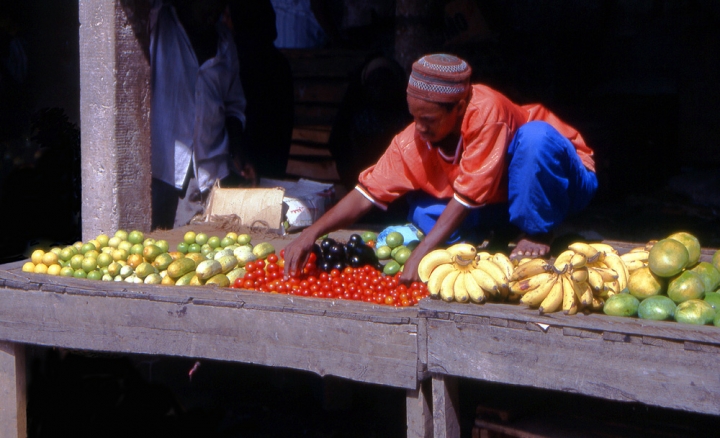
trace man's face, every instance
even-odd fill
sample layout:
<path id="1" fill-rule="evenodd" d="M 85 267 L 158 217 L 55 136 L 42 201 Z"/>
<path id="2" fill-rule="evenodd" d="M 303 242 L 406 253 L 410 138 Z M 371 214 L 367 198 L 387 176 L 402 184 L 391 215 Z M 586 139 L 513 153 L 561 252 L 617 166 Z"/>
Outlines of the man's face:
<path id="1" fill-rule="evenodd" d="M 431 144 L 437 144 L 459 127 L 459 122 L 462 116 L 461 111 L 461 105 L 455 104 L 452 109 L 448 110 L 446 106 L 410 96 L 407 97 L 409 110 L 414 119 L 416 134 L 425 141 Z"/>

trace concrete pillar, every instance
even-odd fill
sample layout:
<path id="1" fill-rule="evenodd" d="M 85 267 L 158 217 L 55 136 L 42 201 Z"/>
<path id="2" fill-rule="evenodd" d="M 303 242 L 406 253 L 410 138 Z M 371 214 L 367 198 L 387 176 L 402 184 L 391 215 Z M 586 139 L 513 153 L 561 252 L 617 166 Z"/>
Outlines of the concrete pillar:
<path id="1" fill-rule="evenodd" d="M 82 235 L 84 242 L 102 233 L 109 234 L 120 228 L 149 231 L 151 223 L 150 171 L 150 69 L 142 48 L 119 0 L 79 0 L 80 82 L 80 114 L 82 169 Z"/>

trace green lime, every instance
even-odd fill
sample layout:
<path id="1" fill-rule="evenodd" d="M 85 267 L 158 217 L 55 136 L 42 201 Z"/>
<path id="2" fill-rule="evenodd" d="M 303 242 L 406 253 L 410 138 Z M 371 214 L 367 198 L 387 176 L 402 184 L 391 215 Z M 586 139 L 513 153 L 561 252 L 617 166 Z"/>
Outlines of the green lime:
<path id="1" fill-rule="evenodd" d="M 93 257 L 84 257 L 82 263 L 81 261 L 81 266 L 84 271 L 88 273 L 93 270 L 97 269 L 97 259 Z"/>
<path id="2" fill-rule="evenodd" d="M 212 236 L 208 239 L 207 244 L 211 246 L 210 247 L 214 249 L 219 247 L 221 243 L 221 239 L 217 236 Z"/>
<path id="3" fill-rule="evenodd" d="M 401 266 L 398 262 L 394 260 L 390 260 L 384 267 L 383 269 L 383 273 L 387 275 L 393 275 L 400 271 Z"/>
<path id="4" fill-rule="evenodd" d="M 112 236 L 108 241 L 108 245 L 106 245 L 113 248 L 117 248 L 120 243 L 123 240 L 116 236 Z"/>
<path id="5" fill-rule="evenodd" d="M 83 244 L 82 245 L 79 252 L 84 255 L 86 253 L 91 250 L 97 250 L 96 246 L 93 244 L 89 242 Z"/>
<path id="6" fill-rule="evenodd" d="M 74 269 L 73 268 L 69 266 L 64 266 L 60 271 L 60 276 L 68 277 L 72 277 L 74 273 Z"/>
<path id="7" fill-rule="evenodd" d="M 120 239 L 120 241 L 123 241 L 128 239 L 128 232 L 124 230 L 120 229 L 114 233 L 114 237 L 116 237 Z"/>
<path id="8" fill-rule="evenodd" d="M 230 237 L 227 236 L 223 238 L 220 243 L 220 247 L 226 247 L 232 245 L 236 243 L 236 241 Z"/>
<path id="9" fill-rule="evenodd" d="M 102 248 L 108 246 L 109 240 L 110 239 L 108 235 L 104 234 L 101 234 L 97 236 L 95 240 L 99 243 L 101 249 Z"/>
<path id="10" fill-rule="evenodd" d="M 404 243 L 404 239 L 403 235 L 399 232 L 395 231 L 389 233 L 386 237 L 385 242 L 386 240 L 386 245 L 390 247 L 390 248 L 394 248 L 403 244 Z"/>
<path id="11" fill-rule="evenodd" d="M 373 242 L 377 240 L 377 235 L 375 232 L 369 231 L 364 231 L 361 235 L 361 237 L 364 243 Z"/>
<path id="12" fill-rule="evenodd" d="M 197 232 L 195 239 L 195 243 L 196 243 L 202 246 L 203 245 L 207 243 L 209 239 L 209 237 L 206 233 L 202 232 L 198 233 Z"/>
<path id="13" fill-rule="evenodd" d="M 404 246 L 401 246 L 399 250 L 395 253 L 393 257 L 395 261 L 397 261 L 400 265 L 404 265 L 405 263 L 412 253 L 412 251 L 408 248 Z"/>
<path id="14" fill-rule="evenodd" d="M 193 231 L 189 231 L 184 234 L 183 241 L 188 245 L 195 243 L 196 235 L 197 234 Z"/>
<path id="15" fill-rule="evenodd" d="M 201 247 L 200 245 L 196 243 L 191 243 L 193 244 L 188 245 L 188 252 L 191 253 L 200 253 L 201 249 Z"/>
<path id="16" fill-rule="evenodd" d="M 213 249 L 209 244 L 205 243 L 206 244 L 202 244 L 200 248 L 200 253 L 204 255 L 206 255 L 210 253 Z"/>
<path id="17" fill-rule="evenodd" d="M 101 280 L 103 275 L 101 271 L 99 270 L 93 270 L 89 272 L 88 272 L 86 278 L 92 280 Z"/>
<path id="18" fill-rule="evenodd" d="M 169 244 L 167 240 L 162 239 L 155 241 L 155 245 L 163 251 L 161 252 L 169 252 Z"/>
<path id="19" fill-rule="evenodd" d="M 129 253 L 129 252 L 133 245 L 132 243 L 126 240 L 119 242 L 118 249 L 124 250 Z"/>
<path id="20" fill-rule="evenodd" d="M 189 246 L 185 241 L 178 243 L 177 247 L 177 251 L 182 253 L 185 254 L 188 252 L 188 246 Z"/>
<path id="21" fill-rule="evenodd" d="M 73 247 L 66 247 L 61 250 L 61 251 L 59 255 L 59 259 L 63 261 L 67 261 L 71 259 L 73 255 L 77 254 L 71 249 L 69 248 L 75 248 Z"/>
<path id="22" fill-rule="evenodd" d="M 390 258 L 392 250 L 389 246 L 385 245 L 381 246 L 376 249 L 376 254 L 379 260 L 385 260 L 389 258 Z"/>
<path id="23" fill-rule="evenodd" d="M 144 247 L 143 244 L 139 243 L 135 243 L 137 244 L 133 244 L 129 251 L 130 254 L 142 254 L 143 252 Z"/>
<path id="24" fill-rule="evenodd" d="M 127 250 L 123 249 L 117 249 L 112 252 L 112 256 L 114 261 L 124 261 L 128 259 L 129 253 Z"/>
<path id="25" fill-rule="evenodd" d="M 82 269 L 78 269 L 73 272 L 73 277 L 76 278 L 87 278 L 87 273 Z"/>
<path id="26" fill-rule="evenodd" d="M 98 266 L 102 268 L 105 267 L 109 266 L 113 261 L 113 259 L 111 255 L 106 253 L 101 253 L 96 258 Z"/>
<path id="27" fill-rule="evenodd" d="M 246 233 L 242 233 L 244 234 L 237 235 L 235 241 L 238 245 L 245 245 L 250 244 L 250 243 L 252 239 L 250 235 Z"/>
<path id="28" fill-rule="evenodd" d="M 148 237 L 144 239 L 142 243 L 143 246 L 154 245 L 156 241 L 155 239 L 151 237 Z"/>
<path id="29" fill-rule="evenodd" d="M 82 268 L 82 261 L 84 260 L 84 256 L 81 254 L 75 254 L 70 260 L 70 265 L 74 271 Z"/>
<path id="30" fill-rule="evenodd" d="M 228 232 L 225 237 L 227 237 L 231 239 L 234 243 L 237 242 L 237 241 L 239 237 L 238 233 L 234 232 Z"/>
<path id="31" fill-rule="evenodd" d="M 144 233 L 138 230 L 132 230 L 128 235 L 127 239 L 130 243 L 135 244 L 141 244 L 144 240 Z"/>

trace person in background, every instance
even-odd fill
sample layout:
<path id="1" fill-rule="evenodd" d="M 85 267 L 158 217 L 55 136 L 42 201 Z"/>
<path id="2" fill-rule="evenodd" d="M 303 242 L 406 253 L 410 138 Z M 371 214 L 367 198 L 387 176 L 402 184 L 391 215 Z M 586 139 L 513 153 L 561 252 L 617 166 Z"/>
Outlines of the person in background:
<path id="1" fill-rule="evenodd" d="M 294 88 L 291 67 L 289 61 L 273 43 L 277 37 L 275 14 L 270 0 L 230 0 L 230 13 L 240 64 L 240 76 L 247 103 L 245 114 L 246 123 L 242 138 L 242 142 L 247 157 L 255 166 L 255 171 L 259 177 L 282 179 L 286 176 L 286 171 L 290 150 L 294 118 Z"/>
<path id="2" fill-rule="evenodd" d="M 356 187 L 316 222 L 301 233 L 285 250 L 285 275 L 295 275 L 306 260 L 317 238 L 331 231 L 349 226 L 376 206 L 381 209 L 406 194 L 410 208 L 408 219 L 426 235 L 411 254 L 400 277 L 401 282 L 418 281 L 417 266 L 424 255 L 438 246 L 463 241 L 477 243 L 495 229 L 516 229 L 516 243 L 510 257 L 539 257 L 548 254 L 552 231 L 568 216 L 586 207 L 597 190 L 593 153 L 576 130 L 562 121 L 541 104 L 517 105 L 500 93 L 482 84 L 470 84 L 471 68 L 464 60 L 449 54 L 425 55 L 414 63 L 407 88 L 408 106 L 414 122 L 396 136 L 378 162 L 361 173 Z"/>
<path id="3" fill-rule="evenodd" d="M 253 166 L 244 159 L 241 144 L 246 102 L 240 79 L 237 52 L 231 31 L 220 19 L 227 6 L 225 0 L 177 0 L 166 2 L 156 0 L 150 18 L 150 61 L 152 72 L 152 104 L 151 111 L 153 228 L 172 228 L 187 225 L 194 216 L 203 213 L 210 189 L 216 181 L 228 177 L 232 169 L 253 185 L 256 179 Z"/>

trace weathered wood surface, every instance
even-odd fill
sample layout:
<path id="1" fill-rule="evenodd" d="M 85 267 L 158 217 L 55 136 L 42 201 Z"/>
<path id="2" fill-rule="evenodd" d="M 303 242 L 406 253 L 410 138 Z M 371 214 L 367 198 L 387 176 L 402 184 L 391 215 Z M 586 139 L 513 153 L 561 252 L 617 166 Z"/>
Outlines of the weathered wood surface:
<path id="1" fill-rule="evenodd" d="M 0 339 L 13 342 L 87 350 L 206 358 L 306 370 L 322 375 L 332 375 L 362 382 L 374 383 L 415 390 L 424 366 L 418 362 L 418 342 L 417 309 L 400 309 L 354 302 L 315 299 L 211 287 L 181 287 L 136 285 L 120 282 L 100 282 L 22 273 L 15 264 L 12 270 L 0 269 Z"/>
<path id="2" fill-rule="evenodd" d="M 27 424 L 26 407 L 27 403 L 26 390 L 25 346 L 21 344 L 15 344 L 7 342 L 0 342 L 0 436 L 10 438 L 25 438 L 27 434 Z"/>
<path id="3" fill-rule="evenodd" d="M 458 382 L 456 377 L 450 375 L 438 374 L 433 374 L 432 379 L 432 393 L 433 409 L 434 431 L 434 437 L 439 438 L 460 438 L 459 410 L 458 389 Z"/>
<path id="4" fill-rule="evenodd" d="M 565 316 L 561 314 L 538 315 L 537 311 L 517 305 L 487 304 L 482 306 L 454 304 L 426 300 L 421 303 L 420 317 L 427 318 L 427 364 L 428 372 L 510 384 L 557 390 L 623 401 L 639 402 L 669 408 L 711 414 L 720 413 L 720 374 L 711 371 L 720 359 L 720 329 L 710 326 L 692 326 L 671 322 L 646 321 L 634 318 L 611 317 L 603 314 Z"/>

